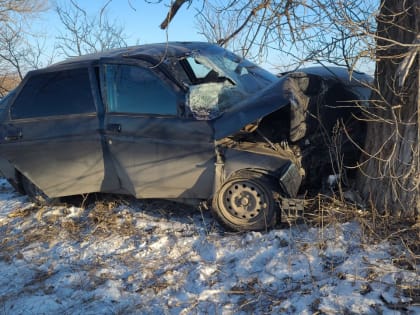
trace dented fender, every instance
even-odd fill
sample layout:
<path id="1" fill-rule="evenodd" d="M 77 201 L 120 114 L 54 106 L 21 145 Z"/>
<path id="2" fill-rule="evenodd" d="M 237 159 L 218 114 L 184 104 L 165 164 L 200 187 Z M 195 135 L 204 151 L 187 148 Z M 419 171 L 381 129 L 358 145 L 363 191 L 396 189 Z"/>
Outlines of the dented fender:
<path id="1" fill-rule="evenodd" d="M 217 146 L 216 153 L 214 192 L 218 191 L 224 182 L 238 172 L 245 170 L 251 170 L 269 175 L 276 179 L 287 198 L 296 196 L 303 178 L 299 165 L 293 163 L 288 155 L 293 153 L 283 152 L 275 152 L 256 145 L 254 147 L 240 148 Z"/>

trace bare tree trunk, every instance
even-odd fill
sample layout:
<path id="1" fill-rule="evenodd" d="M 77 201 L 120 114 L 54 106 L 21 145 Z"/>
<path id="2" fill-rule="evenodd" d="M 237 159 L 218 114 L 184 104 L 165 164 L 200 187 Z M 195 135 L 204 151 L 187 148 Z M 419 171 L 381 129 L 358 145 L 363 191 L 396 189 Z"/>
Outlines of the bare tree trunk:
<path id="1" fill-rule="evenodd" d="M 368 116 L 369 122 L 365 148 L 367 153 L 362 161 L 362 174 L 359 178 L 359 185 L 364 196 L 368 198 L 372 205 L 380 212 L 414 218 L 420 214 L 420 196 L 419 192 L 420 180 L 419 155 L 419 79 L 419 71 L 418 44 L 420 25 L 420 1 L 382 0 L 378 18 L 377 61 L 375 76 L 375 86 L 378 90 L 374 92 L 371 110 Z M 406 65 L 409 58 L 411 62 L 402 75 L 401 65 Z"/>

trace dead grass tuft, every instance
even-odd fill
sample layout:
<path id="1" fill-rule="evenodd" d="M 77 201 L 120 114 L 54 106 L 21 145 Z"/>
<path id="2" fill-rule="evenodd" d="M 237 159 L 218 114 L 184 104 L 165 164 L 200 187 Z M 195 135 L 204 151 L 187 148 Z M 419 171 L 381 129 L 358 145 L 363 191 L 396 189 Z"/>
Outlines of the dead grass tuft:
<path id="1" fill-rule="evenodd" d="M 312 199 L 307 200 L 307 210 L 305 211 L 304 218 L 307 223 L 320 227 L 326 227 L 333 224 L 348 222 L 355 219 L 355 217 L 363 217 L 367 212 L 358 208 L 353 204 L 348 203 L 333 196 L 329 196 L 320 194 Z"/>
<path id="2" fill-rule="evenodd" d="M 99 201 L 94 204 L 90 211 L 88 216 L 89 222 L 92 228 L 92 234 L 97 233 L 106 233 L 115 232 L 125 236 L 130 236 L 136 233 L 134 216 L 130 211 L 122 209 L 121 204 L 118 200 L 109 202 L 103 201 Z"/>
<path id="3" fill-rule="evenodd" d="M 22 239 L 22 242 L 27 245 L 39 242 L 44 243 L 49 243 L 53 240 L 57 240 L 59 233 L 60 235 L 60 230 L 61 230 L 59 226 L 51 225 L 42 225 L 44 226 L 39 226 L 36 228 L 25 231 L 24 235 Z"/>
<path id="4" fill-rule="evenodd" d="M 33 211 L 38 209 L 38 207 L 33 205 L 29 205 L 29 206 L 23 208 L 19 208 L 15 209 L 8 214 L 7 217 L 10 218 L 19 218 L 28 217 Z"/>
<path id="5" fill-rule="evenodd" d="M 367 244 L 377 243 L 386 241 L 398 248 L 393 255 L 393 264 L 400 269 L 410 271 L 420 275 L 420 222 L 416 222 L 416 219 L 393 216 L 389 214 L 383 214 L 375 209 L 361 209 L 355 205 L 342 200 L 333 196 L 318 195 L 317 197 L 309 201 L 308 200 L 309 208 L 305 213 L 304 219 L 307 224 L 322 228 L 326 228 L 332 225 L 353 221 L 359 222 L 362 232 L 362 240 Z M 410 305 L 420 305 L 420 278 L 414 283 L 403 283 L 399 284 L 399 291 L 411 299 Z"/>
<path id="6" fill-rule="evenodd" d="M 75 238 L 77 238 L 78 235 L 80 235 L 83 229 L 83 223 L 80 221 L 76 221 L 71 219 L 69 220 L 63 220 L 60 225 L 63 230 L 64 230 L 70 235 Z"/>
<path id="7" fill-rule="evenodd" d="M 327 227 L 331 225 L 353 221 L 357 222 L 361 225 L 363 233 L 367 241 L 371 242 L 387 240 L 393 243 L 398 243 L 403 245 L 415 256 L 419 259 L 420 252 L 420 223 L 410 218 L 396 217 L 389 214 L 382 214 L 375 209 L 362 209 L 354 204 L 345 201 L 334 196 L 319 195 L 308 201 L 308 209 L 305 213 L 305 223 L 319 227 Z M 416 264 L 420 263 L 418 259 Z"/>

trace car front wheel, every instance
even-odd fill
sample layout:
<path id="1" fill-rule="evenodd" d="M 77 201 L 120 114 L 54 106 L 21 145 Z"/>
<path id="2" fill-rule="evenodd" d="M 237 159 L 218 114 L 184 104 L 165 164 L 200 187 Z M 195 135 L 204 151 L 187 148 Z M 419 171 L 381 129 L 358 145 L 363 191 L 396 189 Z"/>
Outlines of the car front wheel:
<path id="1" fill-rule="evenodd" d="M 226 181 L 215 195 L 213 199 L 212 206 L 213 211 L 217 219 L 226 227 L 232 230 L 238 231 L 261 230 L 265 230 L 273 227 L 276 223 L 278 210 L 278 206 L 273 196 L 275 185 L 269 176 L 253 172 L 242 172 Z"/>

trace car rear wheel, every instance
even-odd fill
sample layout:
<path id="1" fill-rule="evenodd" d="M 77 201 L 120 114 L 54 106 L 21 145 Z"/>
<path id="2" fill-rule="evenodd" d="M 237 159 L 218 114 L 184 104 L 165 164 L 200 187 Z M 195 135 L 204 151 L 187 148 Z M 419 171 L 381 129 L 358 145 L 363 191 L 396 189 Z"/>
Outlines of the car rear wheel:
<path id="1" fill-rule="evenodd" d="M 242 172 L 225 182 L 213 198 L 212 207 L 214 213 L 217 219 L 226 227 L 232 230 L 238 231 L 263 230 L 273 227 L 276 223 L 278 207 L 273 197 L 275 186 L 270 177 L 253 172 Z"/>
<path id="2" fill-rule="evenodd" d="M 59 202 L 59 198 L 50 198 L 40 189 L 27 178 L 26 177 L 22 175 L 21 177 L 21 181 L 22 185 L 24 191 L 32 201 L 39 205 L 49 205 L 56 204 Z"/>

